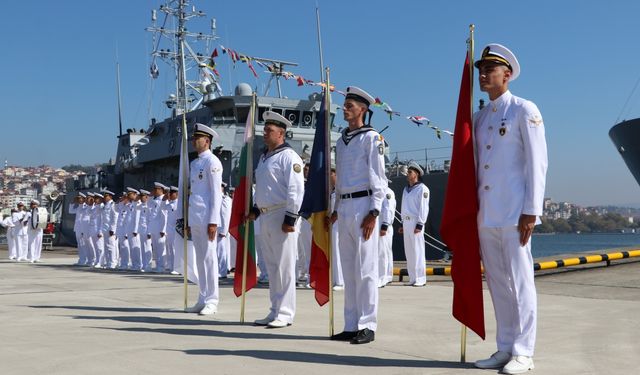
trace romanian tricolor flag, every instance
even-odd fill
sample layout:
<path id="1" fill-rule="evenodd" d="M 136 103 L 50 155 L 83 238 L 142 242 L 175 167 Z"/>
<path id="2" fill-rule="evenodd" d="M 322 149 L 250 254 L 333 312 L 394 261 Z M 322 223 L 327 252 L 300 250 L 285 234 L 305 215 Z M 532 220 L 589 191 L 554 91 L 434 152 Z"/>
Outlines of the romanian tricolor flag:
<path id="1" fill-rule="evenodd" d="M 253 168 L 252 164 L 255 112 L 255 95 L 254 95 L 246 123 L 244 142 L 241 153 L 239 168 L 239 175 L 240 181 L 235 191 L 229 228 L 229 232 L 237 241 L 235 273 L 234 280 L 234 292 L 236 296 L 240 296 L 255 286 L 257 281 L 254 229 L 253 221 L 245 221 L 244 219 L 248 214 L 250 209 L 253 205 L 252 194 L 252 182 Z M 245 267 L 244 257 L 245 253 L 245 238 L 247 242 L 246 279 L 244 291 L 243 290 L 243 271 Z"/>
<path id="2" fill-rule="evenodd" d="M 304 196 L 300 212 L 306 214 L 310 214 L 309 220 L 312 228 L 312 244 L 309 270 L 311 287 L 315 289 L 315 298 L 320 306 L 328 302 L 330 297 L 330 250 L 329 233 L 325 225 L 325 219 L 328 215 L 329 203 L 330 143 L 328 125 L 329 116 L 327 116 L 329 105 L 328 90 L 325 89 L 320 111 L 317 116 L 316 129 L 310 161 L 309 172 L 305 187 Z"/>

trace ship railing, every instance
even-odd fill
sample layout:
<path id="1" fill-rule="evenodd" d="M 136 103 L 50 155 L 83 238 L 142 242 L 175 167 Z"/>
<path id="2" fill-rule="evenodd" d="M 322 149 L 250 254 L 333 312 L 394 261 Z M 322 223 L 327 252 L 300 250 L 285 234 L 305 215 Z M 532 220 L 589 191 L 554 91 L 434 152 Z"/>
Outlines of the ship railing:
<path id="1" fill-rule="evenodd" d="M 424 230 L 424 234 L 425 240 L 424 241 L 426 245 L 443 253 L 445 258 L 448 259 L 450 255 L 449 251 L 445 249 L 447 246 L 446 244 L 432 236 L 425 231 Z M 397 210 L 395 210 L 395 218 L 398 222 L 402 223 L 401 213 Z"/>
<path id="2" fill-rule="evenodd" d="M 403 174 L 403 166 L 406 166 L 411 160 L 424 167 L 425 173 L 449 172 L 452 147 L 448 146 L 427 148 L 390 152 L 388 156 L 389 176 L 398 176 Z"/>

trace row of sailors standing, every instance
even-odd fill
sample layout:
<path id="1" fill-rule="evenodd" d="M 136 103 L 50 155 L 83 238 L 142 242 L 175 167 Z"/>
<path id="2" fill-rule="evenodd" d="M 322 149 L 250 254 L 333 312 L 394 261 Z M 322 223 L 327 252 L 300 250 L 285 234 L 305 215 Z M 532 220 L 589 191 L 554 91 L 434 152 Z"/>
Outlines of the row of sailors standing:
<path id="1" fill-rule="evenodd" d="M 7 228 L 7 240 L 9 252 L 9 259 L 21 262 L 25 261 L 33 263 L 39 262 L 41 258 L 43 233 L 43 229 L 33 225 L 32 219 L 32 215 L 37 215 L 39 203 L 36 199 L 30 201 L 30 211 L 26 211 L 23 202 L 18 202 L 16 208 L 11 210 L 11 214 L 0 221 L 0 226 Z"/>

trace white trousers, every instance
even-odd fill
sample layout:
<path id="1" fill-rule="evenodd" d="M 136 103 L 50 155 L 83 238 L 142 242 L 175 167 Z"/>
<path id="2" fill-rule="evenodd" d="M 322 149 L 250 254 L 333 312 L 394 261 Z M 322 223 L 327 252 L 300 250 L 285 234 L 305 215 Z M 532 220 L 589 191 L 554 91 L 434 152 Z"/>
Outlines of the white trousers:
<path id="1" fill-rule="evenodd" d="M 426 283 L 426 269 L 424 231 L 422 230 L 418 233 L 414 233 L 417 222 L 414 218 L 408 219 L 403 216 L 403 230 L 404 248 L 406 257 L 408 274 L 410 283 L 422 284 Z"/>
<path id="2" fill-rule="evenodd" d="M 336 221 L 332 226 L 332 261 L 333 283 L 335 285 L 344 286 L 344 280 L 342 270 L 342 266 L 340 258 L 339 241 L 339 236 L 338 231 L 339 221 Z"/>
<path id="3" fill-rule="evenodd" d="M 138 233 L 135 237 L 132 233 L 129 233 L 128 236 L 129 245 L 131 261 L 131 269 L 139 271 L 143 269 L 142 259 L 141 238 L 142 234 Z"/>
<path id="4" fill-rule="evenodd" d="M 103 264 L 105 267 L 114 268 L 117 266 L 118 256 L 118 249 L 117 242 L 115 234 L 110 236 L 109 234 L 109 230 L 105 230 L 107 231 L 102 231 L 105 251 L 104 254 L 104 260 Z"/>
<path id="5" fill-rule="evenodd" d="M 155 258 L 156 264 L 155 270 L 160 272 L 164 271 L 165 261 L 165 255 L 167 237 L 165 233 L 161 238 L 160 233 L 153 233 L 151 241 L 152 241 L 152 246 L 153 258 Z"/>
<path id="6" fill-rule="evenodd" d="M 392 249 L 393 237 L 394 231 L 392 226 L 389 226 L 385 235 L 379 237 L 379 281 L 382 286 L 388 283 L 393 281 L 393 254 Z"/>
<path id="7" fill-rule="evenodd" d="M 130 252 L 131 254 L 130 246 L 130 242 L 128 238 L 127 239 L 123 233 L 122 235 L 118 235 L 119 251 L 119 268 L 124 269 L 129 269 L 130 265 Z"/>
<path id="8" fill-rule="evenodd" d="M 533 261 L 531 253 L 531 240 L 524 247 L 519 244 L 519 233 L 516 226 L 496 228 L 479 227 L 479 234 L 482 260 L 485 271 L 485 276 L 493 302 L 497 325 L 496 341 L 498 350 L 509 352 L 513 355 L 533 356 L 536 336 L 537 314 L 537 298 L 534 280 Z"/>
<path id="9" fill-rule="evenodd" d="M 208 237 L 207 227 L 204 225 L 191 225 L 191 230 L 195 254 L 195 260 L 197 269 L 199 292 L 198 303 L 211 304 L 217 306 L 219 299 L 218 276 L 218 270 L 216 246 L 216 240 L 210 241 Z"/>
<path id="10" fill-rule="evenodd" d="M 96 254 L 95 239 L 92 235 L 92 233 L 87 230 L 83 233 L 85 249 L 85 253 L 87 258 L 87 264 L 92 265 L 95 263 L 96 259 Z"/>
<path id="11" fill-rule="evenodd" d="M 269 278 L 269 292 L 271 305 L 268 317 L 292 324 L 294 320 L 296 308 L 296 250 L 298 242 L 299 230 L 298 225 L 295 232 L 287 233 L 281 231 L 286 209 L 282 208 L 260 215 L 260 238 L 263 258 Z"/>
<path id="12" fill-rule="evenodd" d="M 228 273 L 229 267 L 229 260 L 228 256 L 229 250 L 229 238 L 230 234 L 228 232 L 225 237 L 219 236 L 217 238 L 217 252 L 219 271 L 219 277 L 226 277 Z"/>
<path id="13" fill-rule="evenodd" d="M 17 232 L 14 236 L 14 244 L 16 251 L 18 260 L 26 260 L 27 258 L 28 244 L 28 236 L 25 234 L 17 234 Z M 19 225 L 23 225 L 20 222 Z"/>
<path id="14" fill-rule="evenodd" d="M 175 231 L 173 228 L 169 228 L 166 234 L 165 251 L 165 270 L 176 271 L 180 272 L 181 271 L 174 268 L 174 251 Z"/>
<path id="15" fill-rule="evenodd" d="M 87 260 L 86 257 L 84 242 L 84 238 L 80 232 L 75 232 L 78 254 L 78 260 L 77 264 L 85 264 Z"/>
<path id="16" fill-rule="evenodd" d="M 41 256 L 42 247 L 43 231 L 41 228 L 36 230 L 28 229 L 28 248 L 27 259 L 32 261 L 39 260 Z"/>
<path id="17" fill-rule="evenodd" d="M 99 232 L 91 232 L 91 236 L 93 243 L 95 256 L 94 259 L 94 265 L 98 265 L 103 266 L 104 264 L 104 237 L 102 236 L 102 232 L 98 231 Z"/>
<path id="18" fill-rule="evenodd" d="M 15 240 L 15 234 L 13 228 L 7 228 L 7 232 L 6 232 L 9 254 L 9 259 L 17 259 L 17 250 Z"/>
<path id="19" fill-rule="evenodd" d="M 297 260 L 297 275 L 298 279 L 304 278 L 308 279 L 311 253 L 312 231 L 311 225 L 307 219 L 300 218 L 300 233 L 298 237 Z"/>
<path id="20" fill-rule="evenodd" d="M 378 290 L 378 230 L 374 229 L 371 237 L 365 241 L 363 235 L 361 225 L 364 218 L 368 215 L 370 208 L 370 200 L 366 198 L 352 198 L 341 200 L 338 213 L 340 223 L 339 228 L 339 246 L 345 285 L 344 293 L 344 309 L 345 331 L 355 331 L 367 328 L 373 331 L 377 329 Z M 374 228 L 378 228 L 377 219 Z"/>
<path id="21" fill-rule="evenodd" d="M 263 245 L 262 235 L 254 232 L 254 240 L 256 256 L 256 260 L 258 268 L 260 272 L 260 278 L 265 279 L 269 276 L 263 253 L 264 243 Z M 237 248 L 237 240 L 236 243 Z M 237 253 L 236 256 L 237 258 Z"/>
<path id="22" fill-rule="evenodd" d="M 152 241 L 146 228 L 143 229 L 141 229 L 141 233 L 139 233 L 141 245 L 141 249 L 142 267 L 145 271 L 151 271 L 151 263 L 153 258 L 152 247 Z"/>

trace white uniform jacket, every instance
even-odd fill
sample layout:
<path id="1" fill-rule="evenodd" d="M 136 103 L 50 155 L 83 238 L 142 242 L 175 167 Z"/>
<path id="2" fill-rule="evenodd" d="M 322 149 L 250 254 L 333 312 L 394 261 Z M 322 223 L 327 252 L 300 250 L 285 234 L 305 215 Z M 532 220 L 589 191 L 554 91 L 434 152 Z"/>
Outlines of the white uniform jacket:
<path id="1" fill-rule="evenodd" d="M 219 227 L 217 231 L 219 235 L 227 235 L 228 233 L 231 216 L 232 204 L 232 199 L 228 195 L 224 194 L 222 199 L 221 208 L 221 222 Z"/>
<path id="2" fill-rule="evenodd" d="M 127 204 L 121 202 L 116 203 L 116 208 L 118 212 L 116 223 L 116 235 L 120 238 L 124 238 L 128 232 L 126 228 L 128 217 L 128 209 Z"/>
<path id="3" fill-rule="evenodd" d="M 174 200 L 168 200 L 163 203 L 162 209 L 165 213 L 167 218 L 165 230 L 167 234 L 172 231 L 175 231 L 176 221 L 178 217 L 177 209 L 177 205 L 178 199 Z"/>
<path id="4" fill-rule="evenodd" d="M 395 194 L 392 189 L 388 188 L 387 187 L 385 199 L 383 200 L 382 207 L 380 214 L 381 230 L 387 230 L 388 227 L 393 225 L 395 219 L 395 215 L 396 203 Z"/>
<path id="5" fill-rule="evenodd" d="M 480 226 L 491 227 L 503 227 L 517 225 L 521 214 L 541 216 L 543 212 L 543 204 L 546 174 L 548 164 L 544 125 L 540 112 L 534 103 L 513 95 L 508 91 L 476 113 L 473 120 L 474 129 L 479 205 L 478 222 Z"/>
<path id="6" fill-rule="evenodd" d="M 110 201 L 103 204 L 101 215 L 101 224 L 100 231 L 105 232 L 111 231 L 115 234 L 117 225 L 118 219 L 119 214 L 114 201 Z"/>
<path id="7" fill-rule="evenodd" d="M 199 154 L 197 158 L 190 163 L 190 188 L 188 218 L 188 226 L 206 226 L 210 224 L 220 225 L 220 217 L 221 201 L 222 191 L 221 187 L 223 170 L 221 162 L 209 149 Z"/>
<path id="8" fill-rule="evenodd" d="M 339 206 L 342 195 L 370 190 L 370 210 L 376 210 L 380 213 L 385 195 L 385 186 L 387 186 L 384 163 L 384 140 L 371 126 L 364 126 L 350 133 L 346 128 L 336 145 L 336 174 L 341 177 L 336 181 L 336 212 Z"/>
<path id="9" fill-rule="evenodd" d="M 15 235 L 27 235 L 27 222 L 28 220 L 26 211 L 20 211 L 11 214 L 11 219 L 13 223 L 14 231 Z"/>
<path id="10" fill-rule="evenodd" d="M 269 152 L 264 152 L 260 157 L 255 173 L 256 179 L 255 204 L 258 209 L 266 210 L 284 207 L 286 212 L 284 222 L 289 225 L 294 225 L 298 216 L 304 194 L 303 162 L 297 153 L 286 143 Z"/>
<path id="11" fill-rule="evenodd" d="M 401 206 L 402 221 L 408 221 L 410 220 L 416 222 L 415 229 L 421 230 L 426 223 L 428 217 L 430 193 L 428 188 L 423 182 L 417 182 L 416 184 L 410 187 L 408 186 L 404 188 Z"/>
<path id="12" fill-rule="evenodd" d="M 163 208 L 165 205 L 165 201 L 163 201 L 163 196 L 158 196 L 160 197 L 155 197 L 147 202 L 149 215 L 148 216 L 148 232 L 154 235 L 161 233 L 166 233 L 167 217 L 167 211 Z"/>

